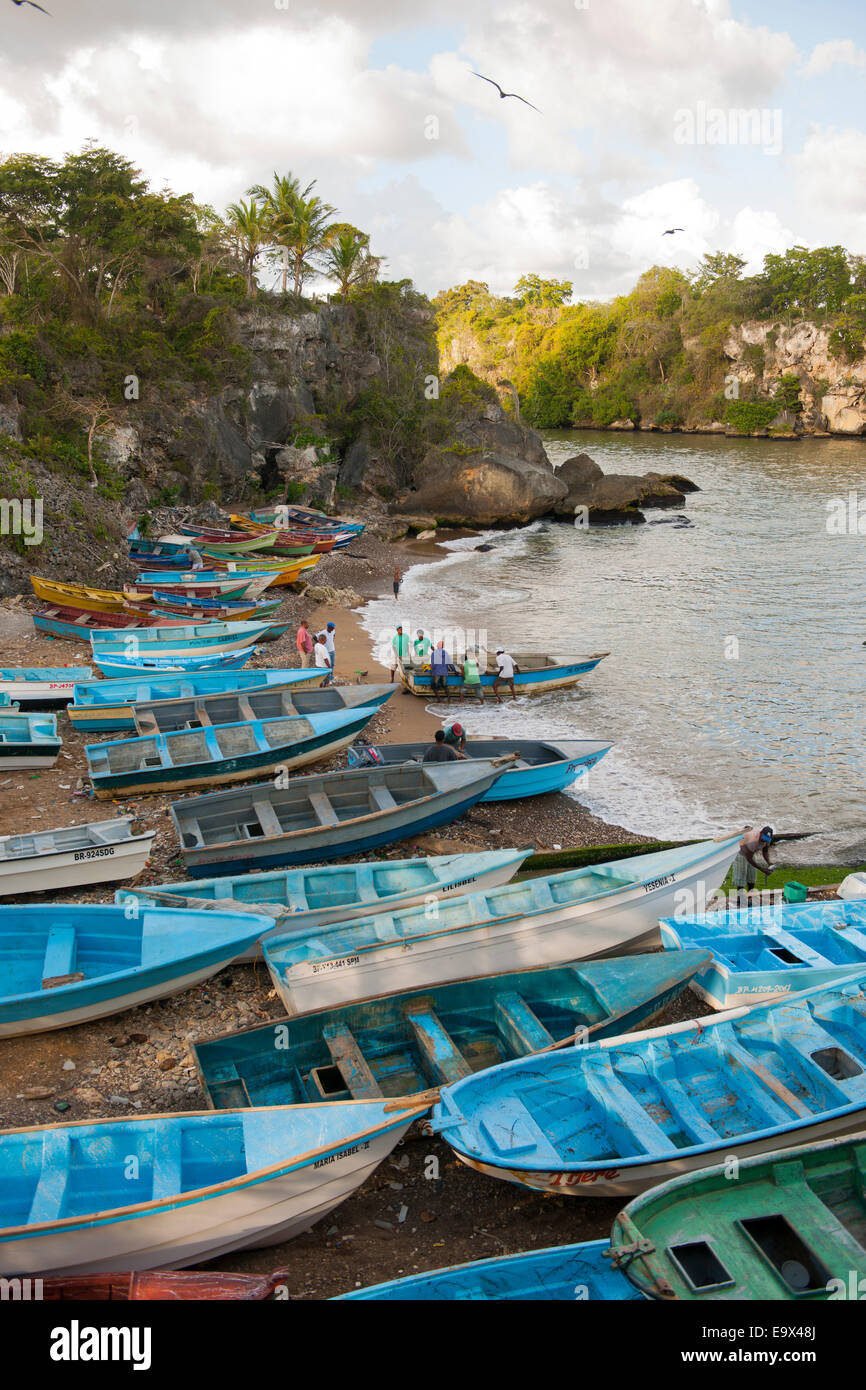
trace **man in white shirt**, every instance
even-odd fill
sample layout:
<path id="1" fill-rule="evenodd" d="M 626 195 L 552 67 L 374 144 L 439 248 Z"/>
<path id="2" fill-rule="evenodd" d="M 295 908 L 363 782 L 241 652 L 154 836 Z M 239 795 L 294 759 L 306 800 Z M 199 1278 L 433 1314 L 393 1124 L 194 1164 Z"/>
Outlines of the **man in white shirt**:
<path id="1" fill-rule="evenodd" d="M 502 703 L 498 690 L 499 682 L 503 681 L 510 687 L 512 699 L 516 699 L 515 683 L 514 679 L 515 671 L 515 664 L 512 657 L 501 648 L 496 651 L 497 675 L 493 684 L 493 692 L 498 703 Z"/>
<path id="2" fill-rule="evenodd" d="M 329 622 L 324 633 L 327 653 L 328 652 L 332 674 L 332 681 L 334 676 L 335 666 L 335 623 Z"/>
<path id="3" fill-rule="evenodd" d="M 316 668 L 325 670 L 327 673 L 325 680 L 321 683 L 324 685 L 330 684 L 333 676 L 330 659 L 328 652 L 324 633 L 318 633 L 315 638 L 314 651 L 314 659 Z"/>

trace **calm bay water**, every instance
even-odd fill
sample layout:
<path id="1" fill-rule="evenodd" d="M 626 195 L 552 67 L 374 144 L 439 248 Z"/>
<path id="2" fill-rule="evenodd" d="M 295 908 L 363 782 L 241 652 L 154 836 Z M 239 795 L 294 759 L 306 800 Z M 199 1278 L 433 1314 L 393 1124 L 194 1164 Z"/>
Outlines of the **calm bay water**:
<path id="1" fill-rule="evenodd" d="M 365 609 L 364 622 L 377 639 L 390 634 L 397 619 L 412 629 L 487 629 L 490 647 L 543 651 L 565 658 L 607 649 L 612 654 L 575 691 L 463 712 L 469 732 L 527 737 L 564 736 L 610 740 L 615 747 L 575 792 L 595 813 L 639 831 L 674 836 L 716 832 L 748 822 L 827 832 L 809 848 L 810 858 L 826 857 L 866 842 L 864 802 L 864 689 L 866 674 L 866 534 L 828 535 L 827 501 L 856 492 L 866 500 L 866 441 L 816 440 L 793 443 L 686 436 L 618 435 L 582 431 L 545 433 L 545 445 L 553 464 L 585 450 L 609 473 L 679 472 L 700 485 L 681 512 L 650 511 L 645 526 L 585 530 L 549 522 L 485 536 L 496 548 L 477 554 L 477 536 L 453 542 L 448 558 L 410 570 L 399 602 L 376 600 Z"/>

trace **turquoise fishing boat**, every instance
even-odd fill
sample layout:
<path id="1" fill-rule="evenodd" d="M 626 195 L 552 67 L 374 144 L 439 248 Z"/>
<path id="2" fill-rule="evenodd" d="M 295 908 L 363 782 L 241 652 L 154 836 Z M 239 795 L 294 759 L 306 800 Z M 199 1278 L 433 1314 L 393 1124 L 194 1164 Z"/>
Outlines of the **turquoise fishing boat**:
<path id="1" fill-rule="evenodd" d="M 52 767 L 56 761 L 62 746 L 62 739 L 58 736 L 56 716 L 49 714 L 23 714 L 10 708 L 5 708 L 0 711 L 0 775 L 12 771 L 35 771 Z"/>
<path id="2" fill-rule="evenodd" d="M 524 695 L 537 695 L 567 688 L 576 684 L 585 676 L 593 672 L 609 653 L 602 652 L 564 662 L 544 654 L 513 654 L 516 665 L 514 680 L 516 693 Z M 399 667 L 399 676 L 408 691 L 429 701 L 432 695 L 432 676 L 429 666 L 414 666 L 408 663 Z M 491 691 L 497 675 L 495 660 L 489 659 L 487 669 L 481 672 L 481 685 L 484 691 Z M 446 678 L 446 688 L 456 693 L 462 688 L 463 678 L 452 664 Z"/>
<path id="3" fill-rule="evenodd" d="M 219 655 L 199 654 L 177 657 L 152 657 L 141 655 L 136 658 L 128 658 L 119 652 L 110 654 L 94 649 L 94 664 L 107 680 L 126 680 L 137 677 L 140 681 L 152 676 L 186 675 L 239 670 L 259 651 L 259 647 L 251 646 L 237 651 L 232 651 Z"/>
<path id="4" fill-rule="evenodd" d="M 665 918 L 660 921 L 661 938 L 667 951 L 700 947 L 712 952 L 712 959 L 692 983 L 692 989 L 715 1009 L 724 1010 L 757 1003 L 856 976 L 866 970 L 866 902 L 837 900 L 794 905 L 776 904 L 682 918 Z"/>
<path id="5" fill-rule="evenodd" d="M 188 989 L 213 975 L 250 947 L 272 924 L 269 918 L 246 913 L 202 913 L 147 907 L 133 914 L 113 905 L 69 905 L 64 903 L 41 906 L 0 906 L 0 960 L 3 968 L 0 989 L 0 1037 L 11 1037 L 79 1024 Z"/>
<path id="6" fill-rule="evenodd" d="M 696 969 L 707 960 L 707 952 L 683 952 L 674 957 L 665 953 L 488 977 L 341 1008 L 321 1010 L 299 1018 L 279 1020 L 198 1043 L 193 1049 L 200 1077 L 211 1104 L 217 1109 L 347 1099 L 374 1099 L 410 1095 L 453 1082 L 509 1060 L 630 1030 L 652 1018 L 683 992 Z"/>
<path id="7" fill-rule="evenodd" d="M 866 973 L 856 979 L 777 1002 L 649 1030 L 629 1038 L 613 1038 L 527 1060 L 512 1061 L 444 1088 L 431 1125 L 448 1140 L 461 1162 L 485 1174 L 547 1192 L 587 1196 L 630 1196 L 663 1180 L 719 1162 L 734 1152 L 739 1160 L 789 1145 L 801 1145 L 863 1129 L 866 1119 Z"/>
<path id="8" fill-rule="evenodd" d="M 371 1175 L 430 1104 L 413 1098 L 407 1101 L 345 1103 L 213 1113 L 209 1112 L 89 1121 L 0 1132 L 0 1277 L 107 1273 L 193 1265 L 242 1248 L 278 1244 L 306 1230 L 346 1199 Z"/>
<path id="9" fill-rule="evenodd" d="M 622 1272 L 611 1267 L 608 1240 L 588 1242 L 487 1259 L 417 1274 L 342 1294 L 330 1301 L 568 1301 L 643 1301 L 643 1295 Z"/>
<path id="10" fill-rule="evenodd" d="M 858 1135 L 739 1160 L 733 1182 L 730 1161 L 664 1183 L 631 1201 L 614 1223 L 608 1261 L 616 1271 L 623 1270 L 636 1289 L 654 1299 L 700 1302 L 862 1300 L 866 1281 L 866 1201 L 862 1182 L 866 1164 L 866 1139 Z"/>
<path id="11" fill-rule="evenodd" d="M 217 570 L 213 569 L 189 570 L 182 573 L 169 570 L 163 572 L 151 570 L 136 575 L 136 585 L 147 592 L 155 588 L 167 587 L 176 593 L 179 587 L 201 588 L 213 586 L 228 595 L 245 594 L 252 585 L 261 585 L 267 578 L 267 573 L 260 570 L 251 571 L 240 568 L 236 570 Z M 275 569 L 272 577 L 277 577 L 279 571 Z"/>
<path id="12" fill-rule="evenodd" d="M 132 660 L 139 657 L 188 656 L 223 654 L 251 646 L 262 640 L 272 625 L 259 622 L 202 622 L 204 623 L 157 626 L 142 634 L 131 631 L 104 631 L 92 640 L 94 655 L 113 657 L 119 653 Z"/>
<path id="13" fill-rule="evenodd" d="M 559 791 L 570 785 L 599 763 L 610 749 L 610 744 L 586 741 L 519 741 L 504 739 L 479 740 L 471 739 L 463 750 L 467 760 L 506 760 L 503 774 L 484 796 L 482 802 L 512 800 Z M 404 762 L 421 761 L 432 744 L 428 742 L 351 747 L 348 752 L 349 767 L 397 765 Z"/>
<path id="14" fill-rule="evenodd" d="M 434 856 L 403 860 L 372 861 L 328 867 L 261 872 L 156 885 L 117 893 L 117 903 L 135 902 L 204 908 L 210 903 L 231 910 L 258 910 L 273 913 L 276 923 L 299 930 L 317 928 L 392 908 L 432 902 L 500 886 L 511 880 L 532 850 L 508 850 Z"/>
<path id="15" fill-rule="evenodd" d="M 275 718 L 185 729 L 176 732 L 89 745 L 85 749 L 89 777 L 96 796 L 105 799 L 117 793 L 149 793 L 249 780 L 268 772 L 287 771 L 330 756 L 348 744 L 376 714 L 376 707 L 362 707 L 307 716 L 285 715 Z"/>
<path id="16" fill-rule="evenodd" d="M 293 686 L 275 686 L 264 689 L 197 697 L 193 699 L 138 703 L 134 711 L 135 732 L 141 735 L 169 733 L 181 730 L 275 719 L 279 717 L 341 713 L 362 708 L 380 708 L 394 693 L 394 685 L 338 687 L 329 686 L 319 690 L 295 691 Z"/>
<path id="17" fill-rule="evenodd" d="M 77 729 L 89 732 L 122 732 L 135 730 L 135 706 L 260 690 L 276 686 L 290 690 L 295 694 L 321 686 L 322 672 L 311 669 L 273 668 L 257 668 L 249 671 L 218 670 L 210 674 L 193 672 L 128 678 L 124 680 L 108 680 L 75 685 L 67 712 L 69 719 Z M 317 695 L 324 696 L 332 692 L 337 699 L 316 705 L 315 709 L 337 709 L 345 707 L 336 692 L 342 688 L 326 687 L 317 690 Z M 298 713 L 307 713 L 310 707 L 296 707 Z"/>
<path id="18" fill-rule="evenodd" d="M 85 688 L 85 683 L 93 681 L 94 675 L 92 667 L 70 666 L 57 668 L 41 667 L 20 667 L 0 669 L 0 693 L 7 695 L 11 703 L 17 703 L 22 708 L 50 709 L 65 706 L 72 700 L 75 687 Z"/>

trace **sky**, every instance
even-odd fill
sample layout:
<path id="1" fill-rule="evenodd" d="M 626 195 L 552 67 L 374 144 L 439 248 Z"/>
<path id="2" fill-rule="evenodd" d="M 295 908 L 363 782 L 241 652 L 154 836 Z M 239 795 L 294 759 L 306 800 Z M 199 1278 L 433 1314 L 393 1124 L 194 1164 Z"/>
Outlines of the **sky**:
<path id="1" fill-rule="evenodd" d="M 0 0 L 0 156 L 24 151 L 59 157 L 93 139 L 130 159 L 156 187 L 188 193 L 220 210 L 275 173 L 293 173 L 338 209 L 339 217 L 368 231 L 388 279 L 410 278 L 427 294 L 474 279 L 506 294 L 529 272 L 573 282 L 575 300 L 606 298 L 625 291 L 654 263 L 693 270 L 707 252 L 736 251 L 757 271 L 766 252 L 837 243 L 866 254 L 866 6 L 855 0 L 547 0 L 95 0 L 44 0 L 51 14 Z M 507 98 L 473 74 L 485 73 L 538 108 Z"/>

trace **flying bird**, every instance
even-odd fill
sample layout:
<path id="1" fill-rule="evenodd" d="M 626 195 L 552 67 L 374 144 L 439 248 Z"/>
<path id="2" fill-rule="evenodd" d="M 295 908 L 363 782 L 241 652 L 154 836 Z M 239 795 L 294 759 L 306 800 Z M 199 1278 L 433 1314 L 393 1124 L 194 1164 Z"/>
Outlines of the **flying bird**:
<path id="1" fill-rule="evenodd" d="M 518 100 L 529 106 L 541 114 L 540 110 L 530 102 L 518 94 L 505 92 L 494 80 L 477 73 L 473 72 L 475 76 L 495 87 L 499 93 L 500 99 L 513 98 Z"/>
<path id="2" fill-rule="evenodd" d="M 683 232 L 685 229 L 677 227 L 677 228 L 668 229 L 663 232 L 662 235 L 669 235 L 673 234 L 677 232 Z"/>
<path id="3" fill-rule="evenodd" d="M 28 4 L 44 13 L 50 17 L 50 13 L 40 5 L 36 3 L 36 0 L 12 0 L 12 3 L 19 6 L 25 3 Z"/>

